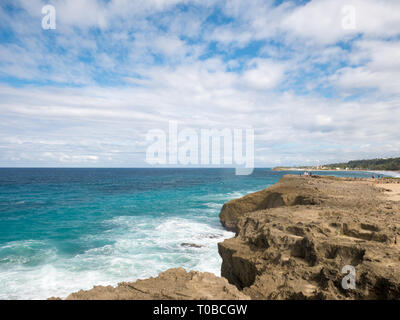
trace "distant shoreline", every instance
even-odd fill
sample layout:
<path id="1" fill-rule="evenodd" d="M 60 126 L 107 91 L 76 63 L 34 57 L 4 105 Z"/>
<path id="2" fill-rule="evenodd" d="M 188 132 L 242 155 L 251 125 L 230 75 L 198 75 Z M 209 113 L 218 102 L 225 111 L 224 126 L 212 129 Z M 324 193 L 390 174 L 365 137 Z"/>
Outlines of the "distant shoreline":
<path id="1" fill-rule="evenodd" d="M 318 171 L 337 172 L 343 171 L 358 172 L 369 172 L 369 170 L 353 169 L 324 169 L 320 168 L 302 167 L 276 167 L 271 170 L 276 171 Z"/>
<path id="2" fill-rule="evenodd" d="M 328 169 L 304 167 L 305 168 L 293 167 L 276 167 L 271 170 L 276 171 L 319 171 L 324 172 L 322 171 L 331 172 L 362 172 L 368 172 L 378 174 L 380 174 L 392 177 L 400 178 L 400 171 L 382 170 L 357 169 Z"/>
<path id="3" fill-rule="evenodd" d="M 377 174 L 381 174 L 392 177 L 399 178 L 400 178 L 400 171 L 396 171 L 382 170 L 367 170 L 366 172 L 376 173 Z"/>

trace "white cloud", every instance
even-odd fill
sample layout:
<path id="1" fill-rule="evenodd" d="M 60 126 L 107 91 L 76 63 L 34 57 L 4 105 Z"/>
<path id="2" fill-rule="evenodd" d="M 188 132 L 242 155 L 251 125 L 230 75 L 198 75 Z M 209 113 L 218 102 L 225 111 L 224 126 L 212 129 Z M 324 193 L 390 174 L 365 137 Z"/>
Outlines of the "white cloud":
<path id="1" fill-rule="evenodd" d="M 0 134 L 0 143 L 8 152 L 3 153 L 3 163 L 23 154 L 37 160 L 45 152 L 52 152 L 59 161 L 82 162 L 95 160 L 84 156 L 97 156 L 97 164 L 105 164 L 111 156 L 115 164 L 144 165 L 145 133 L 152 129 L 167 129 L 167 120 L 178 120 L 180 128 L 237 128 L 254 127 L 256 132 L 256 165 L 265 165 L 279 160 L 300 162 L 306 159 L 333 160 L 339 157 L 354 154 L 373 155 L 379 152 L 386 154 L 400 147 L 397 127 L 392 125 L 393 120 L 400 117 L 399 98 L 383 102 L 362 101 L 347 103 L 334 99 L 303 97 L 291 93 L 279 94 L 261 90 L 245 89 L 237 86 L 236 79 L 228 72 L 219 71 L 216 75 L 205 68 L 185 66 L 174 72 L 169 69 L 158 68 L 148 73 L 152 85 L 127 89 L 107 89 L 96 87 L 84 89 L 22 89 L 0 88 L 0 94 L 5 98 L 0 105 L 0 111 L 5 119 L 12 118 L 15 129 L 1 129 Z M 383 140 L 392 147 L 387 149 L 381 144 Z M 62 158 L 60 154 L 71 155 Z M 365 147 L 367 141 L 371 147 Z"/>
<path id="2" fill-rule="evenodd" d="M 313 41 L 322 44 L 334 43 L 338 41 L 348 39 L 360 33 L 368 37 L 388 37 L 395 36 L 400 34 L 400 4 L 397 0 L 383 0 L 379 1 L 373 0 L 323 0 L 315 1 L 315 0 L 296 8 L 282 20 L 282 27 L 289 32 L 289 37 L 300 37 L 307 41 Z M 348 14 L 342 10 L 347 6 L 352 6 L 355 10 L 356 27 L 354 30 L 343 28 L 343 20 Z"/>
<path id="3" fill-rule="evenodd" d="M 0 109 L 3 121 L 0 127 L 0 164 L 26 163 L 143 166 L 147 130 L 165 129 L 169 120 L 178 120 L 181 127 L 202 128 L 256 128 L 256 165 L 300 163 L 314 159 L 327 162 L 363 157 L 395 154 L 400 148 L 399 135 L 393 119 L 400 119 L 400 86 L 399 17 L 399 1 L 345 0 L 314 0 L 299 6 L 295 1 L 286 1 L 277 7 L 272 0 L 241 1 L 159 0 L 137 1 L 118 0 L 106 1 L 87 0 L 83 1 L 53 0 L 57 13 L 57 31 L 47 34 L 40 27 L 42 1 L 19 0 L 25 11 L 10 17 L 0 5 L 1 26 L 10 28 L 16 40 L 0 44 Z M 341 8 L 345 5 L 354 5 L 356 9 L 357 30 L 343 30 Z M 185 10 L 174 5 L 178 4 L 190 4 Z M 220 9 L 226 16 L 215 17 Z"/>
<path id="4" fill-rule="evenodd" d="M 285 67 L 282 63 L 270 61 L 263 60 L 259 60 L 255 62 L 255 66 L 245 71 L 242 78 L 245 84 L 255 89 L 270 89 L 275 87 L 283 80 L 284 76 Z"/>
<path id="5" fill-rule="evenodd" d="M 49 159 L 59 161 L 63 163 L 78 163 L 97 162 L 99 158 L 98 156 L 90 155 L 75 155 L 67 154 L 59 152 L 58 153 L 50 152 L 45 152 L 41 154 L 43 160 Z"/>
<path id="6" fill-rule="evenodd" d="M 362 40 L 355 43 L 355 48 L 350 56 L 350 60 L 355 66 L 348 66 L 337 71 L 331 79 L 333 83 L 345 90 L 360 89 L 376 89 L 384 94 L 400 94 L 400 43 L 392 41 L 378 41 Z"/>

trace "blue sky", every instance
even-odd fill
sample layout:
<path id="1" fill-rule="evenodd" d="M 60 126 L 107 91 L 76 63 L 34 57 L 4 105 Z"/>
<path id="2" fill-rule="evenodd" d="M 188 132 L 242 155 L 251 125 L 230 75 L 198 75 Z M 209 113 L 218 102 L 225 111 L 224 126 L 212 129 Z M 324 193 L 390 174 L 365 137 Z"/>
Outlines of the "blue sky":
<path id="1" fill-rule="evenodd" d="M 52 1 L 26 0 L 6 1 L 0 3 L 0 104 L 2 119 L 0 126 L 0 166 L 133 167 L 146 166 L 145 151 L 149 144 L 144 137 L 150 129 L 168 129 L 168 121 L 179 121 L 179 127 L 228 129 L 255 128 L 255 166 L 291 165 L 327 163 L 351 159 L 398 156 L 400 143 L 397 121 L 400 117 L 400 2 L 395 0 L 320 0 L 316 1 L 224 0 L 108 0 L 56 0 Z M 56 30 L 42 30 L 42 7 L 50 3 L 56 10 Z M 348 7 L 355 9 L 355 28 L 345 28 L 343 22 L 348 16 Z"/>

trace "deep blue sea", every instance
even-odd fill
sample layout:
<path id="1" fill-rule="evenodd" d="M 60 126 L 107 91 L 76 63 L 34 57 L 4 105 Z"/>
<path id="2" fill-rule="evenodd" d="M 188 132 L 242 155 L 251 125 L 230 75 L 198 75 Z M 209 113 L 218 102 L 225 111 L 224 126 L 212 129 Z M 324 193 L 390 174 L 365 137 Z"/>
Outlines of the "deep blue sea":
<path id="1" fill-rule="evenodd" d="M 0 175 L 0 299 L 41 299 L 53 296 L 63 297 L 80 289 L 89 289 L 94 285 L 115 285 L 119 282 L 155 276 L 160 272 L 172 267 L 181 267 L 220 274 L 221 260 L 217 251 L 217 243 L 234 235 L 220 227 L 218 216 L 221 206 L 227 201 L 264 188 L 278 181 L 285 172 L 275 172 L 268 169 L 256 169 L 251 176 L 236 176 L 233 169 L 10 169 L 2 168 Z M 333 172 L 338 176 L 371 176 L 368 172 Z M 199 248 L 182 246 L 182 242 L 196 244 Z M 332 171 L 320 174 L 333 175 Z"/>

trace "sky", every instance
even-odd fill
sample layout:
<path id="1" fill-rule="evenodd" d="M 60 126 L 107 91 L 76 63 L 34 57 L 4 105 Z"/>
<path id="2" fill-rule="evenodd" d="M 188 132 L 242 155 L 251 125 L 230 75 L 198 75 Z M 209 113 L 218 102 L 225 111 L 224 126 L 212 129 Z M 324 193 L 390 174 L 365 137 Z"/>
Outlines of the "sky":
<path id="1" fill-rule="evenodd" d="M 255 137 L 254 153 L 256 166 L 311 165 L 368 158 L 400 156 L 400 0 L 313 0 L 309 1 L 259 0 L 52 0 L 1 0 L 0 8 L 0 167 L 147 167 L 145 153 L 151 142 L 145 138 L 150 129 L 168 131 L 169 121 L 177 121 L 179 129 L 254 129 Z M 42 7 L 49 4 L 56 9 L 56 29 L 42 29 Z"/>

